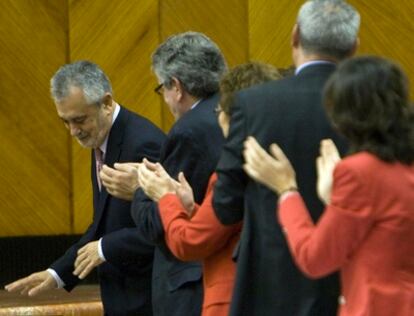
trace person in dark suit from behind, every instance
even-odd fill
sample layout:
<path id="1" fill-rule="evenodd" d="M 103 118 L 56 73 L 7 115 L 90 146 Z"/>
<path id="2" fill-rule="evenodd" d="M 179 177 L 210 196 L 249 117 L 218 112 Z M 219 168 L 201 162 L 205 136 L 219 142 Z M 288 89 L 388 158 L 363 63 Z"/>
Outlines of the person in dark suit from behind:
<path id="1" fill-rule="evenodd" d="M 87 61 L 79 61 L 60 68 L 51 80 L 51 93 L 56 105 L 58 115 L 73 136 L 83 148 L 92 148 L 91 176 L 93 191 L 93 204 L 94 208 L 93 221 L 79 241 L 70 248 L 46 270 L 31 275 L 6 286 L 8 291 L 20 291 L 31 296 L 50 289 L 63 287 L 68 291 L 75 287 L 79 281 L 88 275 L 93 268 L 97 267 L 105 315 L 152 315 L 151 296 L 151 275 L 153 256 L 153 246 L 140 240 L 130 213 L 130 202 L 111 196 L 101 184 L 97 172 L 101 162 L 111 166 L 116 162 L 138 162 L 145 158 L 158 161 L 161 144 L 166 136 L 151 122 L 119 105 L 113 98 L 112 89 L 109 79 L 97 65 Z M 134 170 L 135 166 L 129 165 L 130 170 Z M 137 186 L 138 182 L 129 185 Z"/>
<path id="2" fill-rule="evenodd" d="M 218 125 L 214 109 L 218 102 L 219 79 L 226 69 L 224 57 L 215 43 L 203 34 L 195 32 L 184 32 L 170 37 L 156 49 L 152 57 L 152 68 L 159 82 L 156 92 L 161 93 L 176 121 L 169 132 L 162 148 L 160 162 L 165 169 L 171 176 L 176 177 L 180 171 L 184 172 L 193 189 L 196 203 L 202 202 L 208 185 L 208 181 L 216 166 L 223 142 L 223 135 Z M 181 262 L 172 255 L 164 241 L 164 232 L 157 204 L 144 194 L 143 190 L 137 190 L 134 196 L 131 212 L 139 231 L 156 246 L 154 255 L 153 278 L 153 305 L 154 315 L 161 316 L 200 316 L 203 299 L 201 262 Z M 123 173 L 115 169 L 104 169 L 114 180 Z M 113 180 L 106 184 L 117 187 Z"/>
<path id="3" fill-rule="evenodd" d="M 218 178 L 214 193 L 213 205 L 217 216 L 222 223 L 230 225 L 244 220 L 239 247 L 236 251 L 237 269 L 236 281 L 231 308 L 230 315 L 321 316 L 336 315 L 339 290 L 337 275 L 316 281 L 306 278 L 294 264 L 281 228 L 275 219 L 274 212 L 277 196 L 267 188 L 249 179 L 243 170 L 243 143 L 247 136 L 254 136 L 265 149 L 273 142 L 278 143 L 287 155 L 295 168 L 299 187 L 313 219 L 317 221 L 324 207 L 317 197 L 314 184 L 316 180 L 316 168 L 308 161 L 314 161 L 318 154 L 318 147 L 321 139 L 332 138 L 343 152 L 347 147 L 334 131 L 327 118 L 321 101 L 323 86 L 333 71 L 337 62 L 353 54 L 357 48 L 358 40 L 357 36 L 360 22 L 359 14 L 344 1 L 334 0 L 309 0 L 301 7 L 292 35 L 292 56 L 296 68 L 294 76 L 250 88 L 236 95 L 229 135 L 217 168 Z M 256 106 L 248 106 L 252 102 Z"/>
<path id="4" fill-rule="evenodd" d="M 342 284 L 341 306 L 338 316 L 372 315 L 379 316 L 414 316 L 414 112 L 414 108 L 409 101 L 408 80 L 401 68 L 391 61 L 379 57 L 365 56 L 347 60 L 341 64 L 325 86 L 324 103 L 328 114 L 335 126 L 349 141 L 352 152 L 341 160 L 332 140 L 322 140 L 320 148 L 321 155 L 317 158 L 318 181 L 316 187 L 320 198 L 327 207 L 316 226 L 312 221 L 300 195 L 296 189 L 295 171 L 276 143 L 271 146 L 272 157 L 250 137 L 245 143 L 246 172 L 279 194 L 277 217 L 280 223 L 287 231 L 286 237 L 291 251 L 299 268 L 314 279 L 340 269 Z"/>

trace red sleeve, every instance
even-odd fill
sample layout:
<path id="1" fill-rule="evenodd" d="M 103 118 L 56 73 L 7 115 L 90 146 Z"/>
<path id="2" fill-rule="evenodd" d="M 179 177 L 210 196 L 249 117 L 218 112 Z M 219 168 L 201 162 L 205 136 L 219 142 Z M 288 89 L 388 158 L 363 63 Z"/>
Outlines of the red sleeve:
<path id="1" fill-rule="evenodd" d="M 369 188 L 364 179 L 357 171 L 343 164 L 339 164 L 334 173 L 334 182 L 332 191 L 331 204 L 327 206 L 317 225 L 314 224 L 300 195 L 296 194 L 285 199 L 279 206 L 279 221 L 285 232 L 289 247 L 296 263 L 303 272 L 311 277 L 321 277 L 339 269 L 358 247 L 372 226 L 372 205 Z"/>
<path id="2" fill-rule="evenodd" d="M 228 240 L 234 233 L 238 229 L 239 225 L 224 226 L 218 220 L 212 207 L 212 198 L 215 181 L 210 181 L 207 193 L 203 202 L 198 208 L 194 216 L 190 220 L 178 197 L 174 194 L 169 194 L 160 199 L 159 204 L 160 213 L 165 232 L 165 240 L 171 252 L 178 258 L 185 261 L 202 260 L 223 247 L 227 244 Z"/>

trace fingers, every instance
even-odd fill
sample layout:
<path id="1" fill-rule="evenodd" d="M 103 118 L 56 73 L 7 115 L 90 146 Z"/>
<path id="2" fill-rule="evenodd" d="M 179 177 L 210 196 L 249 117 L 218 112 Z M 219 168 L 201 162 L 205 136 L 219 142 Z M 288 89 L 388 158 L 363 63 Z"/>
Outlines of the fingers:
<path id="1" fill-rule="evenodd" d="M 245 160 L 247 164 L 254 165 L 258 159 L 256 150 L 255 149 L 253 144 L 248 139 L 244 142 L 244 146 L 243 155 Z"/>
<path id="2" fill-rule="evenodd" d="M 73 274 L 79 277 L 80 279 L 80 277 L 84 271 L 88 266 L 91 262 L 88 257 L 84 258 L 81 260 L 76 260 L 77 262 L 76 266 L 75 264 L 75 269 L 73 272 Z"/>
<path id="3" fill-rule="evenodd" d="M 163 167 L 160 163 L 156 163 L 155 166 L 155 173 L 159 176 L 163 178 L 169 179 L 167 178 L 173 179 L 170 176 Z"/>
<path id="4" fill-rule="evenodd" d="M 24 288 L 20 290 L 20 294 L 23 295 L 27 295 L 30 290 L 32 287 L 33 286 L 28 286 L 24 287 Z"/>
<path id="5" fill-rule="evenodd" d="M 96 266 L 100 265 L 103 261 L 99 256 L 99 241 L 93 241 L 78 250 L 78 255 L 75 261 L 73 274 L 77 276 L 81 279 L 85 278 Z"/>
<path id="6" fill-rule="evenodd" d="M 38 285 L 34 287 L 27 292 L 28 296 L 32 297 L 37 295 L 50 289 L 53 287 L 50 282 L 52 282 L 48 279 L 46 279 Z"/>
<path id="7" fill-rule="evenodd" d="M 182 186 L 186 186 L 188 187 L 190 186 L 188 182 L 185 177 L 184 173 L 182 172 L 181 171 L 178 175 L 178 178 L 179 182 Z"/>
<path id="8" fill-rule="evenodd" d="M 288 159 L 282 150 L 276 143 L 270 145 L 270 151 L 273 156 L 283 164 L 287 163 L 291 164 L 290 163 Z"/>
<path id="9" fill-rule="evenodd" d="M 5 289 L 10 292 L 19 292 L 23 295 L 29 294 L 27 295 L 33 296 L 50 289 L 56 288 L 56 282 L 50 274 L 46 271 L 41 271 L 33 274 L 25 278 L 16 281 L 5 286 Z"/>
<path id="10" fill-rule="evenodd" d="M 114 169 L 121 172 L 128 173 L 135 172 L 138 168 L 139 170 L 140 165 L 142 165 L 142 163 L 115 163 L 114 165 Z"/>
<path id="11" fill-rule="evenodd" d="M 101 178 L 103 174 L 106 178 L 111 178 L 116 175 L 119 174 L 119 171 L 106 165 L 103 165 L 101 170 L 100 172 Z"/>
<path id="12" fill-rule="evenodd" d="M 90 255 L 89 252 L 90 243 L 89 243 L 78 250 L 77 257 L 75 261 L 74 266 L 75 270 L 74 270 L 73 274 L 79 276 L 91 260 L 89 258 Z"/>
<path id="13" fill-rule="evenodd" d="M 108 188 L 111 188 L 113 181 L 114 177 L 118 175 L 119 175 L 120 172 L 114 169 L 107 166 L 108 165 L 103 165 L 103 166 L 99 174 L 101 181 L 104 186 Z"/>
<path id="14" fill-rule="evenodd" d="M 147 187 L 149 184 L 153 176 L 153 172 L 152 172 L 144 166 L 145 167 L 139 168 L 138 172 L 138 176 L 139 182 L 142 187 Z"/>
<path id="15" fill-rule="evenodd" d="M 273 160 L 258 143 L 254 137 L 248 137 L 244 143 L 244 149 L 243 154 L 245 159 L 245 163 L 243 166 L 243 168 L 247 174 L 255 180 L 257 180 L 260 174 L 259 168 L 263 162 L 266 158 L 270 158 Z"/>
<path id="16" fill-rule="evenodd" d="M 33 283 L 33 279 L 29 276 L 18 280 L 9 284 L 8 283 L 5 287 L 5 289 L 10 292 L 15 292 L 24 290 L 24 288 L 32 284 Z"/>
<path id="17" fill-rule="evenodd" d="M 318 176 L 319 175 L 323 172 L 324 168 L 324 161 L 322 156 L 318 156 L 320 157 L 317 157 L 316 162 L 316 166 Z"/>
<path id="18" fill-rule="evenodd" d="M 268 155 L 265 151 L 259 144 L 256 140 L 256 139 L 252 137 L 248 137 L 246 141 L 244 143 L 244 150 L 243 154 L 246 161 L 247 162 L 251 164 L 255 164 L 260 163 L 262 159 L 263 159 Z"/>
<path id="19" fill-rule="evenodd" d="M 83 279 L 88 276 L 90 272 L 94 269 L 95 265 L 94 262 L 91 261 L 84 267 L 82 271 L 80 271 L 79 276 L 78 274 L 79 279 Z"/>
<path id="20" fill-rule="evenodd" d="M 82 279 L 86 277 L 94 267 L 94 266 L 93 262 L 89 261 L 83 261 L 75 270 L 73 273 L 76 277 L 77 275 L 79 279 Z"/>
<path id="21" fill-rule="evenodd" d="M 324 158 L 330 159 L 335 162 L 337 162 L 341 159 L 340 156 L 339 152 L 332 139 L 325 139 L 321 141 L 320 146 L 320 152 L 321 156 L 326 157 Z"/>
<path id="22" fill-rule="evenodd" d="M 84 247 L 78 251 L 78 255 L 76 259 L 74 264 L 75 270 L 76 272 L 77 266 L 78 268 L 81 264 L 88 256 L 87 252 L 84 249 Z"/>
<path id="23" fill-rule="evenodd" d="M 243 164 L 243 168 L 247 175 L 248 175 L 254 180 L 258 180 L 259 176 L 259 174 L 255 168 L 254 165 L 248 163 L 244 163 L 246 164 Z"/>
<path id="24" fill-rule="evenodd" d="M 114 169 L 121 171 L 127 171 L 131 169 L 132 168 L 138 169 L 143 163 L 134 162 L 130 162 L 122 163 L 116 162 L 118 163 L 114 163 Z"/>
<path id="25" fill-rule="evenodd" d="M 149 161 L 145 158 L 144 157 L 143 162 L 144 164 L 146 168 L 147 168 L 152 171 L 155 171 L 156 169 L 156 163 L 153 163 Z"/>

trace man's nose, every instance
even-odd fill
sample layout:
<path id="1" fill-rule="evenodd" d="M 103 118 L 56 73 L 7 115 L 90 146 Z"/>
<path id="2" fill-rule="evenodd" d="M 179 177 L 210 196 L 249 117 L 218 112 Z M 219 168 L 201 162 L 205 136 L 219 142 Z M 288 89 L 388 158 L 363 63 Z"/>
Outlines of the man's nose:
<path id="1" fill-rule="evenodd" d="M 80 129 L 79 128 L 76 124 L 70 123 L 69 124 L 69 128 L 71 136 L 76 136 L 80 133 Z"/>

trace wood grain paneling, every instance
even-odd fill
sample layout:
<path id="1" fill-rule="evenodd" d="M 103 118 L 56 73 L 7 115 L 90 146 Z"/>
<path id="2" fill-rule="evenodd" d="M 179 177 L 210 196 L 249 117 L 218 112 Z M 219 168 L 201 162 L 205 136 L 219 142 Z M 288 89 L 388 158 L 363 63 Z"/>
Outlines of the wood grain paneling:
<path id="1" fill-rule="evenodd" d="M 71 61 L 86 59 L 94 61 L 102 67 L 109 77 L 112 83 L 115 99 L 119 103 L 141 114 L 161 126 L 161 107 L 159 99 L 153 90 L 157 83 L 150 70 L 150 56 L 158 43 L 158 1 L 148 0 L 133 1 L 129 0 L 106 1 L 98 0 L 79 1 L 71 0 L 69 4 L 69 35 L 70 57 Z M 90 177 L 90 151 L 81 149 L 77 143 L 73 142 L 73 153 L 74 219 L 75 233 L 82 233 L 91 220 L 92 208 Z"/>
<path id="2" fill-rule="evenodd" d="M 293 26 L 296 20 L 297 12 L 303 1 L 299 0 L 280 0 L 276 1 L 264 0 L 249 0 L 249 45 L 250 43 L 249 59 L 272 64 L 277 67 L 286 67 L 292 64 L 290 43 Z"/>
<path id="3" fill-rule="evenodd" d="M 0 200 L 0 236 L 82 233 L 91 220 L 92 208 L 90 181 L 90 152 L 72 141 L 57 117 L 54 106 L 49 96 L 49 80 L 58 67 L 67 62 L 83 59 L 89 59 L 99 64 L 111 79 L 116 101 L 150 119 L 166 130 L 174 123 L 167 107 L 153 91 L 157 82 L 150 69 L 150 57 L 155 48 L 170 35 L 190 30 L 204 32 L 221 47 L 230 67 L 253 59 L 284 67 L 291 64 L 290 35 L 302 0 L 213 0 L 209 1 L 193 0 L 0 0 L 0 140 L 3 151 L 0 160 L 0 189 L 2 193 Z M 414 47 L 410 44 L 414 26 L 411 22 L 414 11 L 411 0 L 386 0 L 374 2 L 369 0 L 349 0 L 360 12 L 362 17 L 360 54 L 372 54 L 386 56 L 401 64 L 411 79 L 414 77 Z"/>
<path id="4" fill-rule="evenodd" d="M 29 1 L 1 0 L 0 5 L 1 18 L 0 23 L 0 139 L 2 151 L 0 162 L 0 211 L 0 236 L 32 235 L 70 233 L 69 190 L 67 179 L 69 178 L 68 139 L 66 132 L 57 117 L 55 108 L 49 96 L 49 80 L 58 66 L 65 62 L 66 51 L 65 30 L 66 13 L 61 1 L 49 0 Z"/>
<path id="5" fill-rule="evenodd" d="M 161 41 L 165 40 L 170 35 L 187 31 L 194 31 L 201 32 L 205 34 L 215 41 L 222 51 L 229 65 L 232 66 L 248 61 L 248 40 L 247 33 L 248 29 L 247 10 L 247 1 L 243 0 L 212 0 L 208 1 L 198 0 L 160 0 L 160 19 Z M 169 112 L 168 108 L 164 105 L 164 128 L 167 129 L 172 125 L 174 120 Z"/>
<path id="6" fill-rule="evenodd" d="M 361 20 L 360 45 L 358 54 L 380 55 L 394 60 L 402 66 L 411 80 L 411 83 L 414 79 L 414 47 L 412 44 L 412 39 L 414 32 L 414 26 L 412 19 L 414 12 L 413 2 L 410 0 L 385 0 L 374 2 L 367 0 L 350 0 L 349 2 L 361 13 Z M 414 92 L 412 82 L 411 85 L 411 97 L 414 98 Z"/>

